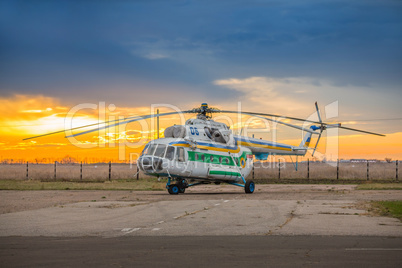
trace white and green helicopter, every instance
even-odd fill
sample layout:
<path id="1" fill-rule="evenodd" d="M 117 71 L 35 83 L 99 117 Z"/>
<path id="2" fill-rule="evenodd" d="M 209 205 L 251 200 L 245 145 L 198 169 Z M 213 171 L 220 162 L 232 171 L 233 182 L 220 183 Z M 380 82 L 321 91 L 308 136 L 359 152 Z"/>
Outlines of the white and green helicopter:
<path id="1" fill-rule="evenodd" d="M 384 136 L 384 135 L 366 131 L 344 127 L 340 123 L 334 124 L 329 124 L 322 122 L 317 104 L 316 106 L 318 121 L 307 120 L 299 118 L 260 113 L 246 112 L 240 113 L 250 115 L 302 130 L 306 133 L 299 146 L 295 146 L 242 136 L 234 134 L 226 124 L 214 121 L 212 117 L 212 113 L 239 113 L 235 111 L 228 111 L 209 108 L 207 103 L 202 103 L 201 107 L 186 111 L 165 113 L 131 117 L 125 119 L 104 122 L 105 126 L 71 135 L 66 137 L 73 137 L 131 122 L 157 117 L 181 113 L 196 114 L 196 118 L 187 120 L 184 125 L 176 125 L 166 128 L 162 138 L 151 141 L 146 145 L 137 162 L 140 169 L 148 175 L 167 178 L 166 188 L 170 194 L 184 193 L 186 188 L 197 185 L 213 183 L 217 184 L 224 183 L 244 187 L 245 193 L 253 193 L 255 189 L 255 183 L 251 180 L 246 180 L 252 170 L 254 157 L 258 160 L 266 160 L 269 155 L 285 155 L 304 156 L 308 150 L 312 134 L 317 134 L 318 138 L 313 153 L 314 154 L 323 131 L 328 128 L 341 128 L 374 135 Z M 278 117 L 311 123 L 310 128 L 305 128 L 272 119 L 267 117 Z M 65 130 L 27 138 L 30 139 L 63 132 Z M 94 124 L 75 128 L 82 128 L 99 124 Z"/>

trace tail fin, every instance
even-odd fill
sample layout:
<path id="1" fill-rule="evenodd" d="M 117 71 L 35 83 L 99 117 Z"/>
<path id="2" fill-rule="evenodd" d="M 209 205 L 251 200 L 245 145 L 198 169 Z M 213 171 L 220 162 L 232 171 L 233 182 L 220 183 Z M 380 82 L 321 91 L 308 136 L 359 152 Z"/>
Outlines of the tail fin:
<path id="1" fill-rule="evenodd" d="M 303 139 L 300 144 L 299 147 L 307 147 L 305 148 L 309 147 L 309 146 L 311 139 L 312 133 L 308 132 L 307 132 L 303 138 Z M 310 129 L 314 131 L 318 129 L 320 129 L 320 127 L 313 125 L 309 127 L 311 128 Z"/>

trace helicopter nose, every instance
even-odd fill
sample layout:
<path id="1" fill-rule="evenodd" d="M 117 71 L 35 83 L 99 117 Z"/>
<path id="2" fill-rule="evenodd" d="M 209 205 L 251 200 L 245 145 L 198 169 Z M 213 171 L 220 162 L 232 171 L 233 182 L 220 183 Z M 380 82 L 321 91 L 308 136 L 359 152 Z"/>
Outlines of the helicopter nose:
<path id="1" fill-rule="evenodd" d="M 158 157 L 148 156 L 142 156 L 144 157 L 140 157 L 139 161 L 138 161 L 140 169 L 145 172 L 159 172 L 163 170 L 163 159 Z"/>
<path id="2" fill-rule="evenodd" d="M 142 157 L 140 157 L 138 161 L 139 167 L 142 171 L 147 172 L 153 171 L 152 170 L 152 157 L 144 156 Z"/>
<path id="3" fill-rule="evenodd" d="M 153 160 L 154 160 L 153 163 L 153 167 L 156 172 L 159 172 L 163 170 L 163 159 L 156 157 L 154 157 Z"/>

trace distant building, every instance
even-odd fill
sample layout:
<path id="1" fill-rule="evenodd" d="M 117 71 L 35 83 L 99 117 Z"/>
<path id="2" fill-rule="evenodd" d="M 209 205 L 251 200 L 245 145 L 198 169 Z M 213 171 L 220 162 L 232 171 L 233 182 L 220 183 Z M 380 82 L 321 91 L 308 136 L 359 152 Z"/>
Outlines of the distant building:
<path id="1" fill-rule="evenodd" d="M 353 163 L 365 163 L 367 162 L 372 163 L 376 163 L 380 162 L 380 160 L 374 159 L 351 159 L 350 162 Z"/>

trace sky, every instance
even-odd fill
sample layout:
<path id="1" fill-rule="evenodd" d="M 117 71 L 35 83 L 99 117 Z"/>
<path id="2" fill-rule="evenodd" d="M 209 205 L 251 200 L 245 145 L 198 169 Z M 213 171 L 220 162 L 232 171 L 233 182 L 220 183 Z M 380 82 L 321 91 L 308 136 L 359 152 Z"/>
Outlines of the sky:
<path id="1" fill-rule="evenodd" d="M 221 109 L 237 109 L 239 101 L 244 111 L 271 113 L 307 118 L 315 112 L 314 102 L 318 101 L 322 111 L 333 102 L 338 102 L 338 114 L 329 120 L 343 122 L 347 126 L 387 134 L 385 138 L 359 135 L 357 139 L 366 141 L 356 146 L 356 133 L 340 130 L 341 157 L 350 158 L 402 158 L 402 93 L 402 2 L 386 0 L 382 1 L 359 0 L 353 1 L 334 0 L 280 1 L 93 1 L 5 1 L 0 1 L 0 100 L 2 116 L 0 120 L 0 153 L 2 158 L 32 158 L 44 155 L 57 158 L 67 154 L 90 157 L 95 154 L 107 158 L 116 159 L 116 152 L 109 148 L 84 149 L 71 147 L 61 135 L 23 143 L 22 138 L 57 130 L 63 127 L 64 117 L 71 108 L 84 103 L 114 105 L 113 116 L 122 116 L 149 113 L 151 104 L 166 103 L 184 109 L 196 107 L 204 102 Z M 96 111 L 86 108 L 76 116 L 75 125 L 97 122 Z M 280 127 L 280 141 L 296 142 L 300 135 L 297 131 Z M 162 127 L 168 126 L 173 118 L 161 120 Z M 84 142 L 92 143 L 100 137 L 89 136 Z M 269 134 L 258 134 L 265 139 L 271 138 Z"/>

